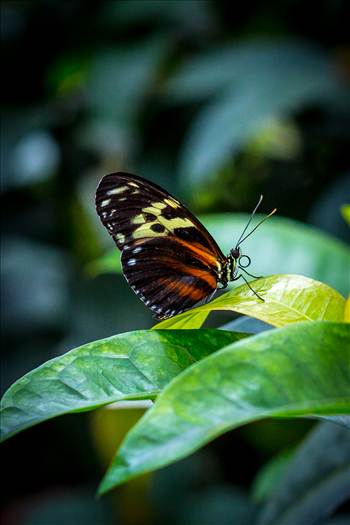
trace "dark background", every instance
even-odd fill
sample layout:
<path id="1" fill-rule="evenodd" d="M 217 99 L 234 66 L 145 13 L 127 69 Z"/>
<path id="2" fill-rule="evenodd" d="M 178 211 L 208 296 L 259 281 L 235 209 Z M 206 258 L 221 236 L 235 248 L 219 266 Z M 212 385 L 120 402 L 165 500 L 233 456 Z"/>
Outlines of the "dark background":
<path id="1" fill-rule="evenodd" d="M 348 231 L 339 209 L 350 196 L 349 164 L 350 108 L 348 97 L 350 79 L 349 14 L 346 1 L 328 0 L 317 2 L 294 1 L 256 2 L 152 0 L 87 2 L 89 1 L 2 1 L 1 16 L 3 46 L 2 179 L 3 248 L 2 253 L 2 304 L 3 360 L 1 386 L 3 392 L 15 379 L 46 360 L 86 342 L 124 331 L 152 326 L 152 317 L 117 274 L 91 275 L 88 265 L 113 245 L 96 218 L 93 201 L 97 182 L 105 173 L 120 170 L 135 172 L 164 186 L 188 204 L 195 213 L 251 211 L 260 193 L 265 195 L 264 212 L 277 205 L 279 215 L 309 223 L 345 241 Z M 215 525 L 225 524 L 234 504 L 237 524 L 244 524 L 248 495 L 258 469 L 272 456 L 297 444 L 312 424 L 305 421 L 261 422 L 226 435 L 193 456 L 146 479 L 136 480 L 99 501 L 94 498 L 94 491 L 123 433 L 111 410 L 71 416 L 50 421 L 20 434 L 2 446 L 3 525 L 190 523 L 205 525 L 196 517 L 205 503 L 218 520 Z M 219 128 L 202 149 L 204 154 L 217 151 L 208 162 L 198 154 L 200 133 L 212 131 L 207 109 L 219 104 L 226 91 L 231 94 L 235 90 L 242 127 L 230 139 L 228 148 L 221 151 L 218 144 L 232 133 L 230 126 Z M 238 51 L 237 76 L 230 78 L 227 56 Z M 272 108 L 269 123 L 253 129 L 264 106 Z M 125 413 L 125 427 L 140 413 Z M 252 90 L 254 96 L 251 103 L 243 97 Z M 281 100 L 274 108 L 275 88 Z M 277 75 L 271 89 L 271 75 Z M 245 134 L 244 126 L 250 122 L 251 126 Z M 202 76 L 195 75 L 202 65 Z"/>

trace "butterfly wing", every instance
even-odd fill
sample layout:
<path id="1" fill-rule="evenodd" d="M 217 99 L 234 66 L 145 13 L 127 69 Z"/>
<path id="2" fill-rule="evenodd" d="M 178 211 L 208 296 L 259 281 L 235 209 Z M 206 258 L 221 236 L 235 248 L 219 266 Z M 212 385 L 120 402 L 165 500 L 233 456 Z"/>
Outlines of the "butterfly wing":
<path id="1" fill-rule="evenodd" d="M 122 253 L 122 260 L 123 272 L 131 287 L 146 305 L 153 311 L 157 318 L 167 318 L 191 308 L 196 304 L 208 298 L 217 290 L 217 268 L 207 262 L 205 253 L 200 255 L 190 247 L 172 237 L 167 238 L 152 238 L 132 243 L 125 248 Z"/>
<path id="2" fill-rule="evenodd" d="M 224 258 L 220 249 L 210 234 L 189 210 L 185 208 L 182 204 L 159 186 L 134 175 L 120 172 L 103 177 L 99 184 L 96 194 L 96 208 L 102 222 L 114 239 L 119 249 L 131 242 L 140 239 L 169 236 L 170 235 L 199 244 L 206 250 L 212 253 L 220 260 Z"/>
<path id="3" fill-rule="evenodd" d="M 215 241 L 203 226 L 181 203 L 160 187 L 137 176 L 125 173 L 116 173 L 104 177 L 99 184 L 96 194 L 96 207 L 101 220 L 122 252 L 122 261 L 123 273 L 134 291 L 149 308 L 160 318 L 166 318 L 191 308 L 199 302 L 207 299 L 215 292 L 225 258 Z"/>

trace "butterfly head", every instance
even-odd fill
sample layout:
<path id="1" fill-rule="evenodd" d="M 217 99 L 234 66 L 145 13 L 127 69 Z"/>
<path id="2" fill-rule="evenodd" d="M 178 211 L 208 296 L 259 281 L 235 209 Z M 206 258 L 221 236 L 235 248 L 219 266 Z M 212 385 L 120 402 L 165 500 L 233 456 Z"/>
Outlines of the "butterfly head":
<path id="1" fill-rule="evenodd" d="M 230 251 L 230 255 L 235 261 L 236 267 L 240 269 L 244 269 L 248 267 L 251 263 L 251 259 L 248 255 L 242 254 L 241 248 L 237 247 Z"/>
<path id="2" fill-rule="evenodd" d="M 240 248 L 236 246 L 235 248 L 231 249 L 230 254 L 230 256 L 236 260 L 236 261 L 240 258 L 241 254 L 241 250 Z"/>
<path id="3" fill-rule="evenodd" d="M 227 258 L 227 263 L 226 272 L 227 281 L 231 281 L 236 279 L 239 270 L 244 270 L 251 264 L 251 260 L 249 256 L 243 254 L 240 248 L 236 246 L 236 247 L 231 250 Z"/>

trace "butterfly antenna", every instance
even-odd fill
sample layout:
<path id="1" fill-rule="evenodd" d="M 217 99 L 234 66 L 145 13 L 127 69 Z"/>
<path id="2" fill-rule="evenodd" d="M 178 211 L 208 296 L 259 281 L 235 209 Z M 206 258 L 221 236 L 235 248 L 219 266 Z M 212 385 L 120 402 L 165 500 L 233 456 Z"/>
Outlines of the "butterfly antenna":
<path id="1" fill-rule="evenodd" d="M 250 236 L 259 226 L 274 214 L 276 213 L 277 209 L 276 207 L 274 210 L 273 210 L 258 223 L 246 236 L 242 238 L 242 234 L 236 246 L 236 248 Z M 255 209 L 253 213 L 251 217 L 252 219 L 253 214 L 254 214 L 256 209 Z M 248 225 L 251 220 L 251 218 L 248 223 Z M 260 204 L 261 200 L 259 203 Z"/>
<path id="2" fill-rule="evenodd" d="M 260 195 L 260 196 L 259 200 L 252 213 L 241 235 L 236 244 L 236 248 L 238 247 L 240 243 L 242 238 L 247 230 L 250 224 L 253 217 L 261 203 L 263 199 L 263 195 Z"/>

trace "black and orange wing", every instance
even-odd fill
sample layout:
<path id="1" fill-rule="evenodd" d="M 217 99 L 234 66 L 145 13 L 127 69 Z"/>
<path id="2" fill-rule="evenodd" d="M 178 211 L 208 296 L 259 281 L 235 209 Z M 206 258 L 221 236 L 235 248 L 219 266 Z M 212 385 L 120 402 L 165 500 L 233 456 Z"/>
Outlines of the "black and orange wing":
<path id="1" fill-rule="evenodd" d="M 102 222 L 122 251 L 122 262 L 123 272 L 131 287 L 146 305 L 160 318 L 166 318 L 191 308 L 198 303 L 208 299 L 215 292 L 225 259 L 221 251 L 212 237 L 199 221 L 178 201 L 167 192 L 158 186 L 137 176 L 125 173 L 116 173 L 104 177 L 99 184 L 96 194 L 96 208 Z"/>

